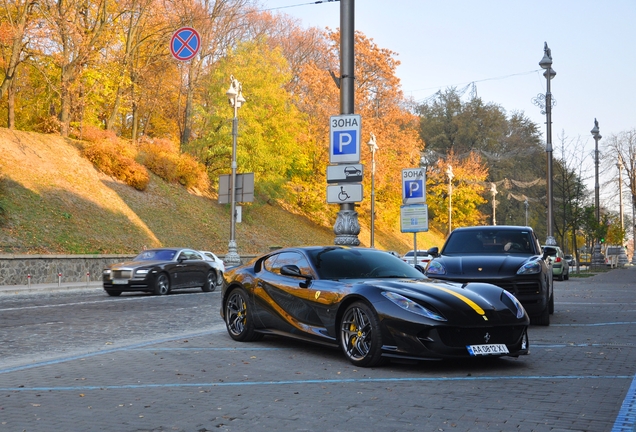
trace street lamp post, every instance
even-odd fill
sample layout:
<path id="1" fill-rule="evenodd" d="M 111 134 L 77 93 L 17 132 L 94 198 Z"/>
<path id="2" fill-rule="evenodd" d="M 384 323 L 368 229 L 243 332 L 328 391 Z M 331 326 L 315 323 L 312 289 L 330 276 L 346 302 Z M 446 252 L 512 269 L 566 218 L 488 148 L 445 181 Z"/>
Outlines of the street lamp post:
<path id="1" fill-rule="evenodd" d="M 528 211 L 529 205 L 527 197 L 524 201 L 525 211 L 525 226 L 528 226 Z"/>
<path id="2" fill-rule="evenodd" d="M 450 235 L 452 230 L 452 180 L 454 176 L 451 165 L 448 165 L 448 167 L 446 171 L 449 181 L 448 195 L 449 199 L 448 222 L 448 235 Z"/>
<path id="3" fill-rule="evenodd" d="M 619 153 L 617 164 L 618 171 L 619 177 L 618 176 L 619 196 L 619 217 L 620 221 L 621 231 L 622 232 L 624 228 L 624 216 L 623 212 L 622 189 L 622 170 L 624 166 L 623 164 L 621 155 Z"/>
<path id="4" fill-rule="evenodd" d="M 231 266 L 241 264 L 240 256 L 237 251 L 237 245 L 235 239 L 236 205 L 236 176 L 237 164 L 236 159 L 238 127 L 238 110 L 246 101 L 242 94 L 242 85 L 232 74 L 230 78 L 231 83 L 229 88 L 226 93 L 230 104 L 233 108 L 232 139 L 232 155 L 230 185 L 231 209 L 231 215 L 230 238 L 228 246 L 228 252 L 224 258 L 225 263 Z"/>
<path id="5" fill-rule="evenodd" d="M 496 185 L 495 183 L 491 183 L 491 189 L 490 189 L 492 196 L 492 223 L 493 225 L 497 225 L 496 220 L 496 198 L 497 190 Z"/>
<path id="6" fill-rule="evenodd" d="M 372 132 L 368 144 L 372 157 L 371 182 L 371 224 L 370 243 L 370 247 L 374 249 L 374 233 L 375 211 L 375 170 L 376 172 L 375 153 L 379 148 L 377 144 L 375 135 Z"/>
<path id="7" fill-rule="evenodd" d="M 600 213 L 599 190 L 599 157 L 598 142 L 602 137 L 599 132 L 599 126 L 596 118 L 594 121 L 594 128 L 590 131 L 595 141 L 595 213 L 597 224 L 600 223 Z"/>
<path id="8" fill-rule="evenodd" d="M 596 117 L 594 121 L 594 126 L 591 132 L 595 141 L 595 214 L 597 225 L 600 225 L 600 219 L 599 178 L 599 159 L 598 142 L 602 137 L 599 132 L 599 126 Z M 604 265 L 604 257 L 601 252 L 601 246 L 598 239 L 594 239 L 596 240 L 593 250 L 592 259 L 592 266 Z"/>
<path id="9" fill-rule="evenodd" d="M 534 101 L 536 105 L 542 107 L 544 98 L 544 105 L 546 117 L 546 148 L 547 170 L 547 232 L 546 245 L 556 245 L 556 241 L 553 234 L 553 184 L 552 129 L 551 112 L 553 104 L 553 100 L 551 92 L 551 79 L 555 77 L 556 73 L 552 67 L 552 60 L 551 51 L 545 41 L 544 46 L 544 56 L 539 64 L 545 71 L 543 75 L 546 79 L 547 84 L 545 96 L 539 95 Z"/>

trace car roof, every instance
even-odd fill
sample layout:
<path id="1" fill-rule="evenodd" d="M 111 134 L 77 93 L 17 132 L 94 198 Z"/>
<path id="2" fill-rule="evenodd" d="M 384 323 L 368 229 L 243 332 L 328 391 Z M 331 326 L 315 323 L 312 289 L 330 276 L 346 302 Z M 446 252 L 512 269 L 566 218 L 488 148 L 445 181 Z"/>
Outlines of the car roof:
<path id="1" fill-rule="evenodd" d="M 458 227 L 453 229 L 453 232 L 458 231 L 481 231 L 485 229 L 501 230 L 501 231 L 505 230 L 516 231 L 529 231 L 533 232 L 533 228 L 526 226 L 502 225 L 485 225 L 483 226 L 474 226 Z"/>

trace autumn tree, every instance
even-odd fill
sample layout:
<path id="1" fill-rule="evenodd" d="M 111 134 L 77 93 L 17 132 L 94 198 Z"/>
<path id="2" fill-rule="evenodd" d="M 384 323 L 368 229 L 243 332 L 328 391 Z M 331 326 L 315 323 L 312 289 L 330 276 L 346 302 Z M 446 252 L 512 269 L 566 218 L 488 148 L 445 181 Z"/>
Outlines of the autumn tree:
<path id="1" fill-rule="evenodd" d="M 376 155 L 377 166 L 376 181 L 376 211 L 379 224 L 394 228 L 399 227 L 399 213 L 401 202 L 401 169 L 416 166 L 419 160 L 419 152 L 423 145 L 417 134 L 417 118 L 408 109 L 395 71 L 399 63 L 395 58 L 397 53 L 380 47 L 360 32 L 355 32 L 355 67 L 356 71 L 355 94 L 355 112 L 362 117 L 362 142 L 366 144 L 372 132 L 375 136 L 380 149 Z M 303 206 L 316 207 L 325 200 L 325 174 L 328 163 L 329 129 L 329 116 L 339 115 L 339 89 L 329 74 L 329 70 L 339 70 L 340 33 L 336 31 L 327 31 L 325 35 L 327 44 L 323 48 L 324 52 L 302 68 L 297 85 L 294 90 L 298 96 L 297 103 L 301 110 L 307 114 L 314 148 L 311 154 L 313 173 L 299 188 L 304 191 L 297 198 L 303 200 Z M 365 200 L 359 204 L 358 214 L 364 215 L 361 219 L 362 225 L 370 220 L 370 200 Z M 371 167 L 371 155 L 364 144 L 361 151 L 362 161 L 367 167 Z M 367 172 L 364 183 L 365 190 L 371 191 L 370 176 Z"/>
<path id="2" fill-rule="evenodd" d="M 0 100 L 7 94 L 7 124 L 10 129 L 14 128 L 15 124 L 15 89 L 14 82 L 18 70 L 18 66 L 25 60 L 28 55 L 27 50 L 27 27 L 32 24 L 33 12 L 35 6 L 37 2 L 34 0 L 14 0 L 4 2 L 0 12 L 0 61 L 2 65 L 0 69 L 3 73 L 3 77 L 0 86 Z"/>
<path id="3" fill-rule="evenodd" d="M 291 79 L 286 62 L 279 50 L 270 51 L 263 39 L 241 44 L 220 61 L 209 80 L 207 115 L 208 131 L 201 137 L 186 147 L 202 160 L 213 178 L 217 178 L 218 174 L 227 173 L 230 167 L 232 142 L 232 121 L 233 113 L 225 94 L 230 82 L 230 76 L 234 75 L 242 83 L 245 102 L 239 112 L 239 142 L 237 153 L 239 172 L 254 172 L 259 191 L 270 197 L 279 197 L 284 194 L 286 182 L 299 175 L 303 175 L 308 169 L 306 137 L 307 132 L 304 117 L 293 103 L 284 86 Z"/>
<path id="4" fill-rule="evenodd" d="M 445 158 L 441 158 L 427 168 L 427 200 L 429 211 L 429 220 L 442 232 L 448 232 L 449 220 L 449 205 L 451 218 L 451 227 L 477 225 L 483 224 L 486 220 L 486 215 L 479 211 L 478 206 L 487 202 L 482 196 L 486 189 L 485 182 L 488 176 L 488 170 L 482 162 L 480 156 L 474 151 L 461 158 L 452 152 Z M 449 188 L 449 178 L 447 174 L 450 165 L 452 173 L 452 189 Z M 449 200 L 449 192 L 451 195 L 452 200 Z"/>
<path id="5" fill-rule="evenodd" d="M 452 151 L 460 159 L 473 152 L 479 154 L 488 171 L 486 199 L 477 209 L 483 214 L 492 214 L 492 196 L 489 192 L 493 183 L 496 188 L 496 220 L 498 224 L 525 224 L 525 202 L 529 203 L 529 225 L 533 226 L 538 233 L 545 230 L 546 191 L 545 186 L 545 164 L 537 163 L 537 159 L 544 160 L 545 156 L 537 126 L 520 112 L 514 112 L 509 115 L 498 105 L 484 102 L 474 95 L 469 95 L 468 101 L 463 99 L 465 89 L 459 90 L 452 88 L 438 94 L 416 107 L 420 118 L 420 136 L 426 143 L 426 153 L 437 158 L 445 158 L 447 153 Z"/>
<path id="6" fill-rule="evenodd" d="M 101 49 L 107 42 L 106 38 L 107 28 L 113 20 L 112 11 L 107 0 L 87 1 L 78 2 L 59 0 L 43 0 L 38 3 L 50 29 L 50 46 L 55 65 L 59 68 L 59 106 L 58 117 L 60 124 L 60 131 L 63 136 L 68 136 L 72 113 L 72 109 L 81 110 L 86 89 L 82 87 L 80 78 L 99 54 Z"/>

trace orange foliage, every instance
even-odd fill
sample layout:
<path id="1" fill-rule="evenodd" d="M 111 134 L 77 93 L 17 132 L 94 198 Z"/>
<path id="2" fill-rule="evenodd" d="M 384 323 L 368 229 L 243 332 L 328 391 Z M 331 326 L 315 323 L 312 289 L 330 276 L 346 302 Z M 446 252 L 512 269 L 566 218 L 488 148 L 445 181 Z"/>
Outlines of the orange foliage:
<path id="1" fill-rule="evenodd" d="M 122 143 L 114 143 L 110 141 L 102 140 L 87 146 L 83 149 L 83 155 L 89 160 L 101 171 L 120 180 L 136 189 L 141 191 L 145 190 L 149 182 L 149 176 L 145 168 L 134 160 L 130 153 L 130 149 Z"/>
<path id="2" fill-rule="evenodd" d="M 158 176 L 167 181 L 173 183 L 178 183 L 188 188 L 196 188 L 204 192 L 209 189 L 209 180 L 204 166 L 197 161 L 192 155 L 179 153 L 178 146 L 174 143 L 168 140 L 162 139 L 157 139 L 152 141 L 146 140 L 140 144 L 140 159 L 145 166 Z"/>

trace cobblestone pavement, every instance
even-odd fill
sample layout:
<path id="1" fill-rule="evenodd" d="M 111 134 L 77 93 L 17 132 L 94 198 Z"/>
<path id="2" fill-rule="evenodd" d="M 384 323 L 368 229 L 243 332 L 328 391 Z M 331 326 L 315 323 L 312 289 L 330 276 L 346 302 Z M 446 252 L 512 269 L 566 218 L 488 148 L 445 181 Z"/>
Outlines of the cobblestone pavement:
<path id="1" fill-rule="evenodd" d="M 636 268 L 614 270 L 591 277 L 555 283 L 555 310 L 550 327 L 530 327 L 531 354 L 517 359 L 487 359 L 483 361 L 398 363 L 378 368 L 354 368 L 339 351 L 268 336 L 255 344 L 231 341 L 219 316 L 219 293 L 184 293 L 164 297 L 137 295 L 109 298 L 96 287 L 60 289 L 4 290 L 0 296 L 0 431 L 267 431 L 271 430 L 344 431 L 635 431 L 636 423 Z"/>

